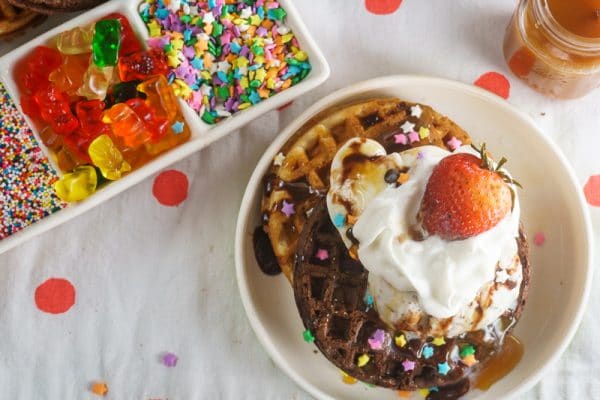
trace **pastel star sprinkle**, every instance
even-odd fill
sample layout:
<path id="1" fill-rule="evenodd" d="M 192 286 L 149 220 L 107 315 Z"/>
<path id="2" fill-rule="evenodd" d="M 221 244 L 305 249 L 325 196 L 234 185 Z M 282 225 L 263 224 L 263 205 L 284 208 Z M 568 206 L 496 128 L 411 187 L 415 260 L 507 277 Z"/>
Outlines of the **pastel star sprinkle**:
<path id="1" fill-rule="evenodd" d="M 411 116 L 418 118 L 421 116 L 423 111 L 421 107 L 418 104 L 412 107 L 411 108 Z"/>
<path id="2" fill-rule="evenodd" d="M 422 356 L 426 359 L 428 359 L 432 357 L 434 353 L 434 348 L 428 345 L 424 347 L 422 351 Z"/>
<path id="3" fill-rule="evenodd" d="M 478 363 L 474 355 L 468 355 L 470 356 L 463 357 L 460 361 L 469 367 L 470 367 Z"/>
<path id="4" fill-rule="evenodd" d="M 421 139 L 425 139 L 425 138 L 429 137 L 430 133 L 430 131 L 428 128 L 424 127 L 420 127 L 419 130 L 419 136 Z"/>
<path id="5" fill-rule="evenodd" d="M 354 384 L 358 382 L 359 381 L 346 373 L 344 371 L 340 370 L 340 372 L 342 376 L 342 381 L 346 384 Z"/>
<path id="6" fill-rule="evenodd" d="M 383 330 L 378 328 L 368 340 L 368 343 L 371 349 L 376 350 L 381 350 L 385 340 L 385 334 Z"/>
<path id="7" fill-rule="evenodd" d="M 358 367 L 364 367 L 370 360 L 370 358 L 368 354 L 363 354 L 358 357 L 357 364 Z"/>
<path id="8" fill-rule="evenodd" d="M 178 357 L 174 354 L 169 352 L 163 356 L 163 364 L 168 367 L 175 367 L 178 361 Z"/>
<path id="9" fill-rule="evenodd" d="M 426 398 L 429 394 L 430 392 L 428 388 L 421 388 L 423 389 L 419 389 L 418 392 L 423 398 Z"/>
<path id="10" fill-rule="evenodd" d="M 406 337 L 402 334 L 395 336 L 394 341 L 396 346 L 400 348 L 405 347 L 407 343 Z"/>
<path id="11" fill-rule="evenodd" d="M 402 362 L 402 365 L 405 372 L 411 371 L 414 370 L 415 366 L 416 363 L 413 361 L 407 359 Z"/>
<path id="12" fill-rule="evenodd" d="M 108 386 L 103 382 L 93 382 L 90 388 L 91 392 L 97 395 L 101 396 L 105 396 L 108 392 Z"/>
<path id="13" fill-rule="evenodd" d="M 406 135 L 402 133 L 399 133 L 394 135 L 395 144 L 400 144 L 405 145 L 408 143 L 408 139 Z"/>
<path id="14" fill-rule="evenodd" d="M 449 150 L 453 151 L 457 149 L 462 146 L 462 142 L 458 139 L 456 137 L 452 136 L 450 140 L 447 141 L 446 146 L 447 146 Z"/>
<path id="15" fill-rule="evenodd" d="M 470 345 L 465 345 L 467 346 L 462 347 L 459 354 L 460 354 L 460 357 L 463 358 L 475 354 L 475 350 L 474 346 Z"/>
<path id="16" fill-rule="evenodd" d="M 413 392 L 409 391 L 398 390 L 397 393 L 400 398 L 409 398 L 411 397 Z"/>
<path id="17" fill-rule="evenodd" d="M 344 226 L 346 221 L 346 217 L 342 214 L 340 213 L 336 213 L 333 218 L 333 222 L 336 227 L 340 228 Z"/>
<path id="18" fill-rule="evenodd" d="M 423 152 L 419 151 L 417 154 L 417 158 L 418 160 L 422 160 L 424 157 L 424 156 Z"/>
<path id="19" fill-rule="evenodd" d="M 446 343 L 444 339 L 444 337 L 437 337 L 432 340 L 432 344 L 436 346 L 441 346 L 445 344 Z"/>
<path id="20" fill-rule="evenodd" d="M 319 248 L 314 256 L 318 259 L 322 261 L 326 260 L 329 258 L 329 254 L 327 250 L 325 249 Z"/>
<path id="21" fill-rule="evenodd" d="M 414 131 L 412 131 L 408 134 L 408 138 L 411 144 L 416 142 L 420 141 L 420 137 L 418 133 Z"/>
<path id="22" fill-rule="evenodd" d="M 284 161 L 286 157 L 285 156 L 282 152 L 279 152 L 275 157 L 273 160 L 273 165 L 276 166 L 282 166 Z"/>
<path id="23" fill-rule="evenodd" d="M 315 338 L 312 333 L 308 328 L 307 330 L 303 331 L 303 338 L 305 342 L 309 343 L 313 343 L 315 340 Z"/>
<path id="24" fill-rule="evenodd" d="M 283 202 L 281 212 L 287 216 L 285 217 L 289 217 L 294 214 L 295 214 L 294 205 L 293 203 L 289 203 L 285 200 L 283 200 Z"/>
<path id="25" fill-rule="evenodd" d="M 439 388 L 437 387 L 432 387 L 428 389 L 430 390 L 428 391 L 433 392 L 439 392 Z"/>
<path id="26" fill-rule="evenodd" d="M 415 124 L 410 122 L 411 121 L 405 121 L 403 125 L 401 125 L 401 129 L 404 133 L 408 133 L 414 130 L 415 126 Z"/>
<path id="27" fill-rule="evenodd" d="M 366 294 L 364 298 L 364 301 L 365 303 L 368 307 L 369 308 L 373 305 L 374 301 L 374 300 L 371 294 Z"/>
<path id="28" fill-rule="evenodd" d="M 447 375 L 451 368 L 450 367 L 447 361 L 443 363 L 438 363 L 437 367 L 438 369 L 438 373 L 441 375 Z"/>
<path id="29" fill-rule="evenodd" d="M 174 134 L 180 134 L 184 132 L 184 129 L 185 125 L 183 122 L 179 121 L 176 121 L 171 127 L 173 131 Z"/>
<path id="30" fill-rule="evenodd" d="M 406 183 L 409 180 L 410 176 L 408 173 L 400 173 L 398 179 L 397 178 L 397 183 L 402 184 Z"/>
<path id="31" fill-rule="evenodd" d="M 537 246 L 541 246 L 545 243 L 546 239 L 546 238 L 543 232 L 536 232 L 534 236 L 534 244 Z"/>

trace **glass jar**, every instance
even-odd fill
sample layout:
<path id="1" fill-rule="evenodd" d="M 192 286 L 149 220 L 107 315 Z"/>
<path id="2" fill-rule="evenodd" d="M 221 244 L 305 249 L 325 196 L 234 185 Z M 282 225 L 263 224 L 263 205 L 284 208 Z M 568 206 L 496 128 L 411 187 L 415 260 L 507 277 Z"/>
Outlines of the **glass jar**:
<path id="1" fill-rule="evenodd" d="M 586 37 L 575 34 L 563 27 L 553 15 L 547 0 L 521 0 L 519 5 L 507 29 L 504 42 L 504 55 L 512 72 L 533 88 L 547 96 L 557 98 L 573 98 L 580 97 L 600 86 L 600 37 Z M 600 24 L 600 10 L 596 10 L 598 21 L 593 19 L 596 15 L 591 15 L 590 23 Z"/>

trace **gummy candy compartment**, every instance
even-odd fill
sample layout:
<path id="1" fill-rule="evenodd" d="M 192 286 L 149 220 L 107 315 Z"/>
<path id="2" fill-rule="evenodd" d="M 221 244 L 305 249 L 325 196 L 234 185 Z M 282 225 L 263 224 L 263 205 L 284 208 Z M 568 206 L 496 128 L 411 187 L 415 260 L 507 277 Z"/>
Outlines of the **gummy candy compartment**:
<path id="1" fill-rule="evenodd" d="M 312 69 L 305 79 L 293 86 L 255 105 L 213 125 L 209 125 L 203 122 L 198 114 L 184 101 L 180 101 L 183 116 L 191 131 L 191 138 L 186 142 L 160 155 L 118 180 L 102 186 L 92 196 L 78 203 L 71 203 L 64 209 L 43 219 L 0 241 L 0 254 L 30 238 L 54 227 L 88 210 L 123 191 L 164 168 L 188 156 L 241 127 L 261 115 L 284 105 L 317 86 L 326 80 L 330 72 L 329 67 L 322 53 L 299 18 L 298 13 L 290 0 L 280 0 L 280 4 L 287 12 L 286 24 L 293 30 L 300 43 L 303 50 L 308 54 Z M 0 58 L 0 79 L 15 103 L 20 105 L 20 93 L 14 78 L 17 63 L 33 50 L 37 46 L 48 44 L 57 35 L 64 31 L 92 24 L 106 15 L 115 12 L 123 14 L 129 21 L 138 38 L 145 44 L 149 36 L 145 24 L 137 12 L 141 1 L 131 1 L 111 0 L 76 17 L 39 36 L 26 44 L 14 50 Z M 61 174 L 51 153 L 42 143 L 36 126 L 29 118 L 25 116 L 40 146 L 60 176 Z"/>

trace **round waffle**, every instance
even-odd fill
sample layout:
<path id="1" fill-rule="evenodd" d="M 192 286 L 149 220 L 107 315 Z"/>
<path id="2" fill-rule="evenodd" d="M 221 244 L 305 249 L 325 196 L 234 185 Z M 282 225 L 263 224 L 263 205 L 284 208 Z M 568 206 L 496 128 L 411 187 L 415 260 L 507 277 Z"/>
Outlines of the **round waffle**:
<path id="1" fill-rule="evenodd" d="M 27 26 L 40 15 L 30 10 L 24 10 L 14 7 L 6 0 L 0 0 L 0 36 L 9 34 L 17 31 Z"/>
<path id="2" fill-rule="evenodd" d="M 45 14 L 50 14 L 76 11 L 94 7 L 102 3 L 107 0 L 9 0 L 9 2 L 15 6 Z"/>
<path id="3" fill-rule="evenodd" d="M 402 151 L 412 147 L 427 145 L 443 146 L 453 136 L 466 144 L 470 143 L 469 135 L 451 120 L 425 105 L 420 104 L 421 114 L 417 116 L 411 114 L 411 109 L 415 104 L 395 98 L 370 100 L 348 105 L 338 106 L 320 113 L 305 124 L 285 145 L 265 176 L 264 191 L 261 206 L 263 229 L 268 234 L 274 253 L 281 268 L 288 280 L 292 281 L 294 258 L 298 237 L 312 209 L 328 190 L 330 165 L 338 149 L 349 139 L 355 137 L 364 137 L 378 140 L 389 151 Z M 399 132 L 401 126 L 408 121 L 429 130 L 428 136 L 413 144 L 396 144 L 393 135 Z M 282 212 L 284 201 L 294 203 L 294 215 L 288 216 Z"/>
<path id="4" fill-rule="evenodd" d="M 316 345 L 327 358 L 340 369 L 359 380 L 383 387 L 405 390 L 438 387 L 440 398 L 457 398 L 469 389 L 468 376 L 472 369 L 480 368 L 497 352 L 505 335 L 509 333 L 521 314 L 527 295 L 530 276 L 527 241 L 521 228 L 518 241 L 520 258 L 523 268 L 523 277 L 518 305 L 514 311 L 508 312 L 500 319 L 498 324 L 485 330 L 471 332 L 432 344 L 433 338 L 423 338 L 418 335 L 394 330 L 385 324 L 365 299 L 368 280 L 368 272 L 359 261 L 351 257 L 337 230 L 331 222 L 327 210 L 326 203 L 323 199 L 315 207 L 310 217 L 306 222 L 298 240 L 298 247 L 296 252 L 293 285 L 296 303 L 305 327 L 314 335 Z M 474 344 L 478 363 L 471 367 L 460 358 L 460 349 Z M 368 340 L 378 330 L 384 330 L 384 340 L 380 349 L 372 349 Z M 325 261 L 315 256 L 319 249 L 327 249 L 329 256 Z M 422 350 L 427 346 L 436 350 L 427 358 Z M 440 372 L 439 365 L 448 362 L 448 370 L 445 374 Z M 399 342 L 395 340 L 402 335 L 404 339 Z"/>

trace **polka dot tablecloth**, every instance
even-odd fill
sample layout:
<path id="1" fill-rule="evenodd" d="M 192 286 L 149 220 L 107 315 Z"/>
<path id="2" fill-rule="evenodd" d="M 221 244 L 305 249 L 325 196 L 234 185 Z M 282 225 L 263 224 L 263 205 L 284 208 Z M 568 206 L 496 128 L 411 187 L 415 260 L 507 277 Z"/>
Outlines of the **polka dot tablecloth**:
<path id="1" fill-rule="evenodd" d="M 558 144 L 573 164 L 593 217 L 596 249 L 600 238 L 600 90 L 580 100 L 552 101 L 532 91 L 509 74 L 500 51 L 504 30 L 517 1 L 511 0 L 339 0 L 327 1 L 297 0 L 293 1 L 331 64 L 332 76 L 325 84 L 292 104 L 264 116 L 240 130 L 83 215 L 0 256 L 0 399 L 88 399 L 104 397 L 118 399 L 310 399 L 307 395 L 276 367 L 260 346 L 245 317 L 235 281 L 233 253 L 235 221 L 245 185 L 258 158 L 284 125 L 321 97 L 351 83 L 387 74 L 414 73 L 445 77 L 481 86 L 494 92 L 530 115 L 547 135 Z M 600 399 L 600 381 L 595 377 L 600 356 L 600 321 L 593 312 L 586 314 L 577 336 L 559 363 L 522 399 Z M 52 17 L 23 36 L 0 44 L 0 55 L 68 17 Z M 589 310 L 600 308 L 600 292 L 593 291 Z M 544 245 L 546 238 L 543 231 L 534 233 L 534 245 Z"/>

